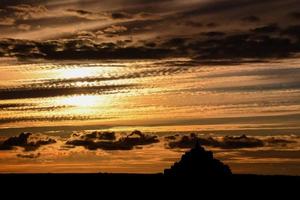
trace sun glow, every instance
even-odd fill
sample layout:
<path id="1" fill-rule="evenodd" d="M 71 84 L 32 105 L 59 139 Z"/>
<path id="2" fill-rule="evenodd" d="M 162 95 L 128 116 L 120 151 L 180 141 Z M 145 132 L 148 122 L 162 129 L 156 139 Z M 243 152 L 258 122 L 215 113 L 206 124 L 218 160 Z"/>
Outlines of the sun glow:
<path id="1" fill-rule="evenodd" d="M 59 104 L 60 104 L 68 106 L 83 107 L 92 107 L 102 102 L 99 102 L 99 98 L 96 97 L 98 96 L 86 95 L 81 95 L 77 96 L 67 97 L 59 100 Z"/>
<path id="2" fill-rule="evenodd" d="M 87 77 L 93 75 L 93 70 L 92 70 L 88 68 L 78 67 L 80 68 L 69 68 L 63 69 L 57 73 L 63 75 L 64 78 L 78 78 Z"/>

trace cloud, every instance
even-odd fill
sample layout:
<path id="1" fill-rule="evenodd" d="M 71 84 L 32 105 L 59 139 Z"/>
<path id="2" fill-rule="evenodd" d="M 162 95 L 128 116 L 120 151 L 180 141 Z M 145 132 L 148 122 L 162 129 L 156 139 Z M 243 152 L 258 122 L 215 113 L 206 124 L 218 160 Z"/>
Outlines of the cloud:
<path id="1" fill-rule="evenodd" d="M 289 144 L 291 144 L 297 142 L 291 139 L 279 138 L 274 137 L 261 139 L 262 138 L 250 137 L 245 135 L 239 136 L 233 136 L 215 137 L 217 138 L 211 137 L 207 138 L 199 137 L 195 134 L 191 134 L 190 136 L 182 136 L 182 137 L 178 139 L 178 136 L 174 138 L 169 139 L 167 144 L 169 148 L 174 149 L 179 148 L 185 149 L 194 147 L 198 141 L 201 145 L 215 147 L 223 149 L 232 149 L 251 148 L 255 148 L 269 146 L 285 146 Z"/>
<path id="2" fill-rule="evenodd" d="M 113 25 L 109 27 L 108 27 L 103 30 L 104 33 L 109 34 L 118 34 L 126 32 L 128 29 L 124 26 L 119 26 Z"/>
<path id="3" fill-rule="evenodd" d="M 52 80 L 46 79 L 40 79 L 38 84 L 36 85 L 42 85 L 45 87 L 54 87 L 57 85 L 67 84 L 70 85 L 75 84 L 79 82 L 83 82 L 87 83 L 94 82 L 109 81 L 116 80 L 131 79 L 142 78 L 160 76 L 169 76 L 178 74 L 186 72 L 190 70 L 190 68 L 185 66 L 192 66 L 193 64 L 192 62 L 188 61 L 183 61 L 181 62 L 177 61 L 172 62 L 171 61 L 167 62 L 164 62 L 164 68 L 158 68 L 141 70 L 137 72 L 136 71 L 128 72 L 124 74 L 116 75 L 112 75 L 109 77 L 98 76 L 90 77 L 79 78 L 57 79 L 50 79 Z M 159 62 L 153 64 L 153 65 L 160 64 Z"/>
<path id="4" fill-rule="evenodd" d="M 247 22 L 254 23 L 262 21 L 261 20 L 259 17 L 252 15 L 245 17 L 242 18 L 242 21 Z"/>
<path id="5" fill-rule="evenodd" d="M 295 37 L 299 40 L 298 43 L 300 43 L 300 25 L 292 25 L 294 26 L 290 26 L 286 28 L 286 29 L 282 31 L 282 34 L 291 36 Z M 298 49 L 300 48 L 298 45 Z"/>
<path id="6" fill-rule="evenodd" d="M 291 144 L 296 143 L 296 141 L 284 138 L 272 137 L 266 139 L 263 141 L 269 145 L 280 146 L 288 146 L 286 145 Z"/>
<path id="7" fill-rule="evenodd" d="M 210 31 L 212 32 L 208 32 L 200 33 L 203 35 L 209 37 L 221 37 L 226 35 L 226 33 L 217 31 Z"/>
<path id="8" fill-rule="evenodd" d="M 288 15 L 291 19 L 295 19 L 296 20 L 300 19 L 300 12 L 296 11 L 289 13 Z"/>
<path id="9" fill-rule="evenodd" d="M 276 24 L 270 24 L 270 25 L 259 27 L 252 30 L 253 32 L 258 33 L 267 33 L 265 34 L 271 33 L 278 32 L 280 31 L 280 27 Z"/>
<path id="10" fill-rule="evenodd" d="M 300 85 L 300 82 L 296 80 L 294 81 L 286 82 L 285 84 L 279 83 L 275 83 L 269 84 L 271 83 L 253 85 L 241 86 L 234 86 L 222 87 L 218 87 L 206 89 L 204 89 L 205 91 L 216 92 L 232 92 L 230 93 L 239 92 L 246 92 L 251 93 L 249 92 L 268 91 L 278 91 L 294 89 L 298 89 Z"/>
<path id="11" fill-rule="evenodd" d="M 66 145 L 78 146 L 82 146 L 90 150 L 95 150 L 99 149 L 106 150 L 131 150 L 135 147 L 138 146 L 147 145 L 159 142 L 159 141 L 156 136 L 146 135 L 142 133 L 139 131 L 133 131 L 131 134 L 125 137 L 121 137 L 118 139 L 116 139 L 115 133 L 111 133 L 105 132 L 103 133 L 99 132 L 95 132 L 86 135 L 78 134 L 72 135 L 72 136 L 66 143 Z"/>
<path id="12" fill-rule="evenodd" d="M 3 124 L 15 122 L 39 122 L 44 121 L 48 122 L 63 121 L 75 121 L 94 120 L 99 120 L 104 118 L 98 117 L 94 117 L 81 115 L 77 116 L 71 115 L 65 115 L 61 116 L 53 115 L 49 115 L 47 116 L 41 116 L 31 117 L 33 116 L 27 117 L 13 117 L 1 118 L 0 120 L 0 124 Z"/>
<path id="13" fill-rule="evenodd" d="M 24 148 L 25 151 L 34 151 L 40 147 L 42 146 L 51 144 L 56 143 L 56 140 L 47 136 L 39 134 L 23 133 L 22 132 L 19 136 L 11 137 L 3 141 L 0 147 L 1 150 L 11 150 L 15 147 L 20 147 Z"/>
<path id="14" fill-rule="evenodd" d="M 114 19 L 129 19 L 133 17 L 131 14 L 124 12 L 113 12 L 112 14 L 111 12 L 111 17 Z"/>
<path id="15" fill-rule="evenodd" d="M 90 40 L 80 40 L 76 39 L 68 40 L 59 40 L 40 42 L 36 41 L 20 40 L 8 39 L 4 39 L 0 41 L 0 46 L 3 47 L 4 55 L 11 57 L 15 56 L 20 59 L 37 59 L 60 60 L 71 60 L 86 59 L 84 60 L 93 59 L 136 59 L 159 58 L 168 57 L 171 51 L 167 49 L 157 48 L 152 48 L 140 46 L 136 46 L 126 47 L 121 46 L 117 43 L 96 43 Z"/>
<path id="16" fill-rule="evenodd" d="M 43 5 L 37 5 L 37 6 L 26 4 L 20 4 L 18 5 L 6 6 L 5 9 L 6 12 L 13 15 L 16 19 L 21 20 L 25 20 L 34 18 L 43 15 L 48 12 L 48 9 Z"/>
<path id="17" fill-rule="evenodd" d="M 5 18 L 0 18 L 0 26 L 10 26 L 15 24 L 15 19 L 7 17 L 3 17 Z"/>
<path id="18" fill-rule="evenodd" d="M 98 36 L 91 32 L 81 32 L 76 36 L 82 39 L 62 40 L 55 40 L 42 42 L 23 40 L 1 40 L 0 44 L 3 48 L 3 54 L 6 56 L 14 56 L 23 59 L 41 59 L 56 60 L 101 59 L 144 59 L 149 58 L 156 59 L 160 58 L 189 57 L 204 63 L 209 62 L 216 64 L 220 61 L 226 60 L 230 63 L 245 62 L 250 59 L 255 60 L 275 59 L 292 57 L 296 53 L 300 51 L 298 43 L 287 36 L 291 35 L 296 36 L 298 33 L 298 26 L 291 26 L 282 31 L 277 25 L 273 24 L 252 29 L 248 32 L 228 34 L 229 33 L 219 31 L 203 32 L 193 37 L 179 37 L 169 38 L 165 40 L 156 40 L 148 41 L 137 44 L 121 44 L 117 42 L 100 43 L 90 40 Z M 129 30 L 123 26 L 111 26 L 101 31 L 108 34 L 120 34 Z"/>
<path id="19" fill-rule="evenodd" d="M 105 1 L 100 4 L 94 0 L 86 2 L 80 1 L 42 2 L 28 4 L 8 3 L 4 6 L 4 13 L 13 13 L 9 15 L 0 14 L 0 18 L 8 18 L 2 21 L 4 30 L 1 37 L 24 38 L 33 38 L 33 40 L 0 40 L 0 55 L 6 57 L 15 57 L 21 60 L 40 59 L 50 60 L 115 59 L 152 59 L 185 57 L 192 58 L 206 64 L 236 64 L 244 62 L 262 61 L 293 57 L 299 51 L 299 40 L 295 41 L 297 31 L 292 22 L 281 19 L 276 12 L 269 17 L 263 17 L 279 6 L 286 13 L 296 18 L 298 5 L 294 0 L 288 0 L 284 2 L 278 0 L 272 1 L 228 0 L 212 2 L 206 1 L 190 1 L 184 2 L 176 0 L 172 1 L 122 1 L 114 2 Z M 245 15 L 245 13 L 253 13 L 253 15 Z M 260 26 L 254 27 L 258 21 Z M 11 24 L 11 29 L 5 26 Z M 241 24 L 241 20 L 246 23 Z"/>
<path id="20" fill-rule="evenodd" d="M 37 86 L 38 87 L 32 86 L 27 86 L 23 88 L 16 88 L 0 89 L 0 100 L 9 99 L 31 98 L 56 97 L 61 96 L 66 96 L 80 94 L 106 94 L 110 92 L 117 91 L 128 88 L 134 87 L 137 85 L 129 85 L 123 84 L 125 85 L 118 85 L 96 86 L 91 86 L 81 87 L 71 86 L 73 87 L 66 86 L 48 87 L 48 88 Z"/>
<path id="21" fill-rule="evenodd" d="M 33 154 L 35 153 L 32 153 L 28 154 L 17 154 L 17 157 L 22 158 L 31 159 L 35 159 L 39 157 L 40 157 L 41 154 L 39 153 Z"/>
<path id="22" fill-rule="evenodd" d="M 293 53 L 300 51 L 296 44 L 292 42 L 289 38 L 281 37 L 269 36 L 265 35 L 261 36 L 254 34 L 250 34 L 246 33 L 242 34 L 230 35 L 224 38 L 204 41 L 195 42 L 192 46 L 195 46 L 195 53 L 199 54 L 198 59 L 200 61 L 206 61 L 227 60 L 232 63 L 236 61 L 242 62 L 247 59 L 255 59 L 263 61 L 265 59 L 270 59 L 287 58 L 293 55 Z M 262 32 L 271 31 L 267 29 L 263 31 L 261 29 L 255 31 Z"/>
<path id="23" fill-rule="evenodd" d="M 260 147 L 264 146 L 264 142 L 261 140 L 253 137 L 249 137 L 245 135 L 241 135 L 243 136 L 236 136 L 238 137 L 230 136 L 225 136 L 223 139 L 220 144 L 221 148 L 229 149 L 244 148 L 251 148 Z"/>
<path id="24" fill-rule="evenodd" d="M 94 131 L 90 133 L 81 134 L 83 133 L 75 133 L 71 135 L 71 140 L 78 140 L 76 139 L 83 140 L 116 140 L 116 136 L 115 132 L 104 132 Z"/>
<path id="25" fill-rule="evenodd" d="M 78 17 L 89 20 L 103 20 L 108 18 L 105 14 L 105 13 L 98 12 L 98 13 L 93 12 L 85 10 L 79 9 L 67 9 L 66 11 L 70 14 L 72 14 Z"/>
<path id="26" fill-rule="evenodd" d="M 9 103 L 5 104 L 0 104 L 0 110 L 3 110 L 16 109 L 28 106 L 33 106 L 33 104 L 28 104 L 12 103 Z"/>
<path id="27" fill-rule="evenodd" d="M 31 29 L 31 26 L 27 24 L 20 24 L 19 26 L 18 24 L 18 29 L 25 31 L 27 31 Z"/>

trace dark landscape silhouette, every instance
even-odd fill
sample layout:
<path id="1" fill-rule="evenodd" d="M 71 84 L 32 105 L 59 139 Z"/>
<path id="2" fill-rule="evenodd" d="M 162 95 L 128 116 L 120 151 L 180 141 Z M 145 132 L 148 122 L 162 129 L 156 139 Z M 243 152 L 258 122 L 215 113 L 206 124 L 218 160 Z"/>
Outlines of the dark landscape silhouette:
<path id="1" fill-rule="evenodd" d="M 164 175 L 181 176 L 198 176 L 202 177 L 217 176 L 225 176 L 232 175 L 232 173 L 229 167 L 213 157 L 213 153 L 211 151 L 207 151 L 202 147 L 201 146 L 199 142 L 197 142 L 194 148 L 184 154 L 179 162 L 177 162 L 169 169 L 165 169 L 164 174 Z"/>

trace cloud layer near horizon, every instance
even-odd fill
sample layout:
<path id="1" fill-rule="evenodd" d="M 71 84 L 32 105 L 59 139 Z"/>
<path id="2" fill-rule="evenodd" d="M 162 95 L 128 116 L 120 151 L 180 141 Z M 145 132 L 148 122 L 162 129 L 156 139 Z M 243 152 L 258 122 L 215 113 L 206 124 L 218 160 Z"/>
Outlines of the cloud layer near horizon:
<path id="1" fill-rule="evenodd" d="M 74 133 L 68 137 L 48 136 L 48 135 L 24 133 L 17 136 L 0 139 L 1 172 L 31 172 L 35 170 L 39 172 L 50 172 L 54 171 L 65 172 L 100 172 L 138 172 L 143 173 L 160 172 L 178 160 L 183 153 L 194 146 L 197 140 L 208 149 L 213 151 L 215 156 L 231 166 L 234 173 L 239 173 L 280 174 L 280 168 L 284 166 L 291 167 L 299 162 L 299 137 L 292 135 L 270 136 L 225 136 L 211 135 L 210 137 L 198 134 L 170 134 L 166 136 L 154 135 L 137 131 L 132 132 L 132 134 L 96 131 L 84 131 Z M 274 165 L 267 170 L 262 167 L 263 163 L 270 163 Z M 291 175 L 299 174 L 299 170 L 295 169 L 285 173 Z M 41 165 L 40 162 L 47 160 L 47 164 Z M 25 165 L 19 166 L 15 164 L 21 162 Z M 30 169 L 26 169 L 26 164 L 30 164 Z M 246 168 L 252 166 L 252 170 Z M 56 164 L 52 166 L 52 162 Z"/>

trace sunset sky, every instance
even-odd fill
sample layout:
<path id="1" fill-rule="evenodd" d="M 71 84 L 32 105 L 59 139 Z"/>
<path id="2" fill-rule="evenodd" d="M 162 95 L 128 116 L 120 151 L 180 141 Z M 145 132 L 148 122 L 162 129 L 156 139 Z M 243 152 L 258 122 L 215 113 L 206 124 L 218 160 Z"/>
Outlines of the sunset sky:
<path id="1" fill-rule="evenodd" d="M 218 145 L 208 143 L 206 147 L 216 152 L 217 157 L 232 167 L 234 172 L 244 173 L 300 175 L 300 0 L 113 0 L 0 0 L 0 172 L 132 172 L 145 173 L 160 172 L 177 160 L 186 149 L 179 146 L 183 136 L 194 132 L 207 141 L 210 136 Z M 140 136 L 140 144 L 132 146 L 121 142 L 135 129 L 142 131 L 146 138 Z M 108 149 L 101 144 L 103 131 L 114 131 L 116 137 L 109 140 L 114 149 Z M 156 135 L 159 141 L 147 143 L 143 140 L 151 135 Z M 33 135 L 26 135 L 26 142 L 22 141 L 22 132 L 29 132 Z M 97 144 L 92 150 L 89 145 L 77 145 L 82 143 Z M 171 145 L 173 140 L 177 142 L 175 147 Z M 96 135 L 88 136 L 98 130 Z M 175 136 L 170 141 L 169 136 Z"/>

